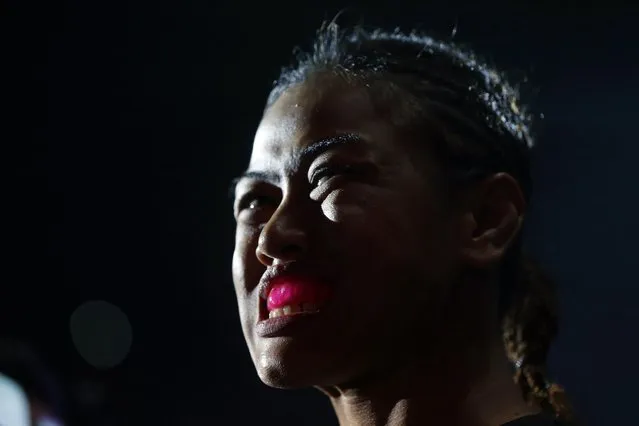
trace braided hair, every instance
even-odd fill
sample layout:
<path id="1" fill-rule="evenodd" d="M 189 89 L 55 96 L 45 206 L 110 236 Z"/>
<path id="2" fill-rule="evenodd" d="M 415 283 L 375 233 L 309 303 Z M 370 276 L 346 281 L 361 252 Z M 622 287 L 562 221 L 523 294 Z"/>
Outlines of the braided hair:
<path id="1" fill-rule="evenodd" d="M 515 291 L 510 300 L 509 307 L 502 317 L 502 336 L 508 357 L 516 368 L 514 379 L 521 389 L 523 394 L 529 402 L 536 402 L 543 408 L 556 414 L 559 420 L 567 422 L 573 421 L 573 414 L 564 390 L 561 386 L 548 380 L 546 369 L 547 354 L 551 343 L 557 334 L 557 300 L 554 282 L 530 259 L 522 255 L 515 270 Z"/>
<path id="2" fill-rule="evenodd" d="M 373 101 L 382 97 L 386 101 L 394 97 L 399 100 L 400 108 L 392 108 L 402 115 L 394 120 L 428 131 L 427 147 L 442 164 L 450 189 L 466 186 L 495 173 L 506 172 L 518 181 L 527 203 L 532 191 L 530 168 L 530 151 L 535 142 L 531 131 L 532 117 L 520 103 L 519 91 L 500 73 L 470 51 L 449 42 L 439 41 L 419 33 L 388 32 L 377 29 L 369 31 L 360 26 L 344 30 L 334 21 L 324 23 L 318 31 L 312 50 L 308 52 L 297 50 L 295 63 L 281 72 L 267 100 L 267 109 L 290 86 L 301 83 L 318 73 L 328 72 L 359 83 L 369 91 Z M 514 380 L 519 386 L 525 399 L 553 413 L 559 421 L 571 422 L 573 415 L 562 387 L 548 380 L 546 373 L 546 360 L 549 347 L 557 332 L 557 305 L 555 285 L 539 268 L 522 253 L 521 238 L 517 237 L 503 259 L 499 296 L 499 311 L 506 354 L 514 366 Z"/>

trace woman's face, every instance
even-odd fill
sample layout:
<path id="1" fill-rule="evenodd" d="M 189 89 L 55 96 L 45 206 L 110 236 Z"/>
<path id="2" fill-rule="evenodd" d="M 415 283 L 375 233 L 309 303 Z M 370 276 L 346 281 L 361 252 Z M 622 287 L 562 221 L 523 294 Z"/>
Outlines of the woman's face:
<path id="1" fill-rule="evenodd" d="M 233 275 L 243 333 L 260 378 L 268 385 L 280 387 L 331 386 L 355 381 L 377 370 L 389 368 L 412 351 L 428 349 L 428 333 L 438 327 L 438 315 L 446 306 L 446 290 L 459 262 L 455 228 L 456 218 L 440 201 L 433 177 L 436 172 L 427 159 L 418 159 L 384 117 L 378 116 L 365 91 L 339 82 L 314 82 L 288 89 L 266 112 L 256 132 L 249 168 L 237 184 L 234 211 L 237 222 Z"/>

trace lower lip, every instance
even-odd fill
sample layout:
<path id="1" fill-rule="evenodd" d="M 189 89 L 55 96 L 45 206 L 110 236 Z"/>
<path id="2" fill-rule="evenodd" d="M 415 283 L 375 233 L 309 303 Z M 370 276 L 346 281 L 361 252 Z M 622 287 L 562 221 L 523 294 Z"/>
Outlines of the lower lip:
<path id="1" fill-rule="evenodd" d="M 272 337 L 293 336 L 305 332 L 308 326 L 320 316 L 322 312 L 313 312 L 311 313 L 299 313 L 294 315 L 282 316 L 275 318 L 270 318 L 259 321 L 256 326 L 256 332 L 259 337 L 267 338 Z"/>

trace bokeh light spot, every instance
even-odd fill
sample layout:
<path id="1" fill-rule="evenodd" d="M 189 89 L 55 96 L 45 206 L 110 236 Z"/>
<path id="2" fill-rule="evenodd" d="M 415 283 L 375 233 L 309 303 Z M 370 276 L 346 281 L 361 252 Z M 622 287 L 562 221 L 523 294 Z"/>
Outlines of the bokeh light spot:
<path id="1" fill-rule="evenodd" d="M 70 317 L 70 329 L 73 342 L 78 352 L 86 362 L 98 369 L 105 369 L 112 368 L 124 361 L 130 350 L 132 342 L 132 328 L 127 316 L 120 308 L 106 301 L 87 301 L 78 307 Z"/>

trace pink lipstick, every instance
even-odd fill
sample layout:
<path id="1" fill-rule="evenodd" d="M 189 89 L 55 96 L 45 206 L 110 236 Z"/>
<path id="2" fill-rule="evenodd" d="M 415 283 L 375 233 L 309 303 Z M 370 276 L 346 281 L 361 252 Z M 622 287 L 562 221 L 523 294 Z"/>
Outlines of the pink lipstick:
<path id="1" fill-rule="evenodd" d="M 323 284 L 306 280 L 282 276 L 271 281 L 267 294 L 267 308 L 269 312 L 282 308 L 288 305 L 295 305 L 312 304 L 319 307 L 327 301 L 330 295 L 329 287 Z"/>
<path id="2" fill-rule="evenodd" d="M 306 323 L 314 319 L 331 298 L 331 287 L 320 281 L 304 277 L 285 274 L 276 276 L 268 281 L 262 294 L 265 301 L 267 317 L 258 322 L 256 332 L 263 337 L 272 337 L 293 333 Z"/>

